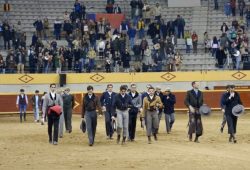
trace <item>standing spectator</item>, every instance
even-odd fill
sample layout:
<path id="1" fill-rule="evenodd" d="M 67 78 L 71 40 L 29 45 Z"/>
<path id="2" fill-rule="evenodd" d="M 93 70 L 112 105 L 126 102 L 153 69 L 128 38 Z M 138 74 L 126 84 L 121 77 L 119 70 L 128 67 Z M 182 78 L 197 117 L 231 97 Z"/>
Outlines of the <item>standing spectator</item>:
<path id="1" fill-rule="evenodd" d="M 231 0 L 230 3 L 231 4 L 232 16 L 235 17 L 236 15 L 236 0 Z"/>
<path id="2" fill-rule="evenodd" d="M 5 0 L 4 7 L 3 5 L 4 15 L 4 19 L 8 20 L 9 19 L 9 15 L 11 8 L 10 3 L 9 5 L 8 0 Z"/>
<path id="3" fill-rule="evenodd" d="M 229 45 L 228 38 L 226 33 L 223 33 L 220 39 L 220 47 L 221 47 L 225 50 L 227 50 Z"/>
<path id="4" fill-rule="evenodd" d="M 4 75 L 5 71 L 5 66 L 6 68 L 5 62 L 3 58 L 2 54 L 0 54 L 0 74 L 3 73 Z"/>
<path id="5" fill-rule="evenodd" d="M 144 35 L 145 24 L 142 18 L 138 21 L 137 26 L 137 27 L 139 34 L 139 39 L 141 39 L 145 36 Z"/>
<path id="6" fill-rule="evenodd" d="M 244 11 L 246 5 L 244 0 L 242 0 L 238 2 L 238 7 L 240 12 L 240 16 L 243 17 Z"/>
<path id="7" fill-rule="evenodd" d="M 144 2 L 143 11 L 143 19 L 145 20 L 145 24 L 149 24 L 150 22 L 151 17 L 152 13 L 152 10 L 150 6 L 147 2 Z"/>
<path id="8" fill-rule="evenodd" d="M 228 31 L 228 27 L 226 23 L 224 22 L 222 26 L 221 25 L 221 29 L 222 33 L 226 33 Z"/>
<path id="9" fill-rule="evenodd" d="M 186 49 L 186 53 L 190 53 L 191 48 L 192 44 L 192 40 L 190 31 L 186 31 L 185 33 L 184 40 L 185 38 Z"/>
<path id="10" fill-rule="evenodd" d="M 48 18 L 46 18 L 48 17 L 44 18 L 43 22 L 44 30 L 44 39 L 47 40 L 48 39 L 50 35 L 49 22 Z"/>
<path id="11" fill-rule="evenodd" d="M 73 95 L 69 93 L 70 91 L 69 87 L 64 90 L 64 94 L 62 95 L 63 103 L 63 109 L 65 124 L 66 131 L 67 133 L 71 133 L 72 131 L 72 112 L 75 104 L 74 97 Z"/>
<path id="12" fill-rule="evenodd" d="M 226 55 L 224 50 L 221 46 L 218 51 L 217 49 L 216 55 L 217 63 L 218 67 L 222 69 L 224 65 L 224 62 L 226 58 Z"/>
<path id="13" fill-rule="evenodd" d="M 141 52 L 142 58 L 141 57 L 142 61 L 144 57 L 144 53 L 148 46 L 148 42 L 145 37 L 144 37 L 141 42 L 140 44 L 141 48 Z"/>
<path id="14" fill-rule="evenodd" d="M 132 25 L 129 29 L 127 34 L 128 34 L 130 42 L 130 48 L 133 49 L 135 42 L 134 44 L 136 35 L 136 30 Z"/>
<path id="15" fill-rule="evenodd" d="M 17 97 L 16 103 L 16 107 L 19 109 L 20 119 L 21 124 L 23 120 L 26 121 L 26 111 L 28 104 L 28 98 L 26 94 L 24 93 L 24 89 L 20 89 L 20 93 Z"/>
<path id="16" fill-rule="evenodd" d="M 132 51 L 133 49 L 135 60 L 136 61 L 141 61 L 141 47 L 139 42 L 137 41 L 135 45 L 134 44 Z"/>
<path id="17" fill-rule="evenodd" d="M 79 1 L 77 0 L 76 0 L 74 5 L 74 9 L 76 13 L 78 19 L 79 18 L 80 20 L 81 10 L 81 5 Z"/>
<path id="18" fill-rule="evenodd" d="M 29 65 L 29 66 L 30 73 L 35 73 L 36 71 L 37 64 L 38 62 L 37 55 L 35 53 L 34 48 L 32 45 L 28 51 Z"/>
<path id="19" fill-rule="evenodd" d="M 135 14 L 137 6 L 137 1 L 135 0 L 131 0 L 130 4 L 131 10 L 131 17 L 134 21 L 135 15 Z"/>
<path id="20" fill-rule="evenodd" d="M 56 40 L 60 40 L 61 38 L 61 32 L 62 24 L 60 20 L 58 19 L 60 18 L 56 18 L 55 22 L 54 23 L 54 32 L 56 39 Z"/>
<path id="21" fill-rule="evenodd" d="M 84 19 L 86 18 L 86 7 L 82 1 L 81 8 L 81 17 L 79 18 Z"/>
<path id="22" fill-rule="evenodd" d="M 8 53 L 7 57 L 6 58 L 6 67 L 7 73 L 14 73 L 15 72 L 16 64 L 14 55 L 12 50 L 11 49 Z"/>
<path id="23" fill-rule="evenodd" d="M 121 14 L 121 9 L 117 3 L 114 8 L 113 6 L 113 13 L 116 14 Z"/>
<path id="24" fill-rule="evenodd" d="M 37 35 L 41 40 L 42 38 L 42 33 L 44 28 L 43 23 L 40 19 L 37 19 L 33 24 L 34 28 L 35 27 Z"/>
<path id="25" fill-rule="evenodd" d="M 66 11 L 65 11 L 64 15 L 63 19 L 64 17 L 64 22 L 69 21 L 70 21 L 70 14 Z"/>
<path id="26" fill-rule="evenodd" d="M 218 4 L 218 0 L 214 0 L 214 10 L 218 10 L 219 8 Z"/>
<path id="27" fill-rule="evenodd" d="M 197 54 L 198 38 L 198 36 L 195 31 L 194 31 L 192 35 L 192 41 L 193 49 L 193 53 Z"/>
<path id="28" fill-rule="evenodd" d="M 123 64 L 124 72 L 127 72 L 127 74 L 130 70 L 130 65 L 131 57 L 129 53 L 128 49 L 126 49 L 125 53 L 122 53 L 122 57 L 121 60 Z"/>
<path id="29" fill-rule="evenodd" d="M 2 26 L 2 32 L 4 43 L 4 48 L 6 51 L 6 45 L 8 45 L 8 49 L 10 49 L 10 41 L 12 38 L 10 27 L 10 26 L 7 21 L 5 21 Z"/>
<path id="30" fill-rule="evenodd" d="M 15 28 L 16 28 L 16 40 L 20 40 L 23 32 L 23 28 L 21 22 L 22 21 L 18 21 L 18 22 Z"/>
<path id="31" fill-rule="evenodd" d="M 99 42 L 98 41 L 97 50 L 99 54 L 98 54 L 101 59 L 104 58 L 104 54 L 106 45 L 105 46 L 105 41 L 101 38 Z"/>
<path id="32" fill-rule="evenodd" d="M 214 57 L 219 47 L 219 43 L 216 36 L 214 36 L 212 41 L 211 42 L 212 53 L 212 57 Z"/>
<path id="33" fill-rule="evenodd" d="M 182 38 L 180 37 L 184 38 L 184 34 L 185 20 L 179 15 L 178 15 L 176 20 L 176 24 L 178 29 L 178 38 Z"/>
<path id="34" fill-rule="evenodd" d="M 54 60 L 56 71 L 57 74 L 61 74 L 63 62 L 64 62 L 63 54 L 58 55 L 60 54 L 57 52 L 56 51 L 54 57 L 53 55 L 54 59 Z"/>
<path id="35" fill-rule="evenodd" d="M 174 57 L 174 63 L 175 71 L 180 71 L 182 63 L 182 59 L 181 55 L 179 51 L 177 51 Z"/>
<path id="36" fill-rule="evenodd" d="M 66 33 L 65 37 L 67 38 L 65 39 L 68 39 L 71 33 L 72 35 L 73 31 L 73 25 L 69 22 L 71 21 L 67 20 L 64 22 L 63 29 L 63 31 L 67 32 Z"/>
<path id="37" fill-rule="evenodd" d="M 247 26 L 249 29 L 250 21 L 250 7 L 248 7 L 248 9 L 246 11 L 246 20 Z"/>
<path id="38" fill-rule="evenodd" d="M 162 10 L 161 5 L 160 7 L 159 3 L 156 3 L 156 5 L 154 9 L 154 13 L 155 21 L 156 19 L 159 23 L 160 22 Z"/>
<path id="39" fill-rule="evenodd" d="M 95 50 L 91 47 L 87 55 L 88 57 L 89 62 L 88 65 L 87 72 L 89 72 L 89 73 L 94 69 L 95 65 L 96 54 Z"/>
<path id="40" fill-rule="evenodd" d="M 226 2 L 224 6 L 224 12 L 227 17 L 228 19 L 230 15 L 231 15 L 232 11 L 232 10 L 230 2 Z"/>
<path id="41" fill-rule="evenodd" d="M 40 113 L 39 109 L 41 105 L 41 97 L 39 95 L 39 90 L 36 90 L 35 93 L 36 94 L 32 96 L 31 101 L 33 109 L 34 114 L 34 118 L 35 122 L 36 122 L 38 123 L 40 119 L 39 116 L 39 111 Z"/>
<path id="42" fill-rule="evenodd" d="M 120 33 L 126 35 L 128 30 L 128 24 L 124 21 L 123 20 L 120 26 Z"/>
<path id="43" fill-rule="evenodd" d="M 17 51 L 15 57 L 15 61 L 17 64 L 17 72 L 18 74 L 21 73 L 23 74 L 24 72 L 24 66 L 26 61 L 25 57 L 26 58 L 25 52 L 23 51 L 21 50 L 23 49 L 17 49 Z"/>
<path id="44" fill-rule="evenodd" d="M 240 51 L 236 48 L 233 55 L 235 58 L 236 63 L 235 66 L 236 70 L 240 70 L 240 65 L 242 56 L 241 55 Z"/>
<path id="45" fill-rule="evenodd" d="M 207 32 L 204 32 L 204 41 L 205 53 L 207 53 L 210 47 L 210 42 L 209 37 Z"/>
<path id="46" fill-rule="evenodd" d="M 115 2 L 113 1 L 115 0 L 107 0 L 106 11 L 106 12 L 110 14 L 113 13 L 113 7 Z"/>

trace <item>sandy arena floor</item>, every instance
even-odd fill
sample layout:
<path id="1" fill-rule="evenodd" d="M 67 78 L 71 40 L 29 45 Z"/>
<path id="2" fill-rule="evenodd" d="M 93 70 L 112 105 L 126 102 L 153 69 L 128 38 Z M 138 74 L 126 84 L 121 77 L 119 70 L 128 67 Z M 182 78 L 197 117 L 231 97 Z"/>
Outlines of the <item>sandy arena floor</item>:
<path id="1" fill-rule="evenodd" d="M 105 135 L 104 121 L 101 117 L 98 121 L 96 140 L 94 147 L 88 147 L 87 136 L 79 131 L 80 116 L 74 116 L 73 123 L 73 132 L 70 134 L 65 134 L 63 139 L 60 139 L 58 147 L 48 144 L 47 127 L 33 122 L 32 116 L 28 116 L 28 122 L 20 124 L 17 117 L 0 117 L 0 170 L 7 170 L 29 169 L 40 170 L 50 169 L 71 170 L 77 169 L 94 170 L 111 170 L 132 169 L 141 170 L 150 169 L 155 170 L 170 169 L 183 169 L 187 170 L 192 169 L 209 169 L 224 170 L 235 169 L 237 170 L 250 169 L 250 115 L 245 115 L 239 119 L 238 124 L 237 144 L 228 144 L 227 127 L 222 135 L 219 131 L 221 118 L 221 114 L 215 114 L 209 117 L 203 118 L 204 134 L 200 139 L 201 143 L 189 142 L 186 134 L 187 116 L 183 114 L 177 115 L 172 134 L 168 135 L 165 132 L 164 120 L 161 122 L 159 140 L 151 145 L 147 144 L 147 139 L 144 132 L 140 127 L 138 120 L 136 142 L 132 143 L 128 142 L 125 146 L 117 145 L 115 141 L 107 141 Z"/>

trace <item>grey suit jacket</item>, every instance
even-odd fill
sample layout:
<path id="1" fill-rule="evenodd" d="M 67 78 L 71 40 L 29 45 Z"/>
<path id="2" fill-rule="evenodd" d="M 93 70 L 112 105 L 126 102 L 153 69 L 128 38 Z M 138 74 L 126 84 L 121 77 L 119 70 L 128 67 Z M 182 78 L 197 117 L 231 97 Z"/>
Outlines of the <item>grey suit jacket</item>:
<path id="1" fill-rule="evenodd" d="M 56 93 L 55 98 L 53 101 L 51 94 L 49 93 L 47 94 L 46 94 L 44 99 L 42 109 L 43 113 L 46 113 L 48 109 L 48 107 L 55 105 L 61 105 L 59 106 L 63 107 L 63 103 L 61 95 L 57 94 Z"/>

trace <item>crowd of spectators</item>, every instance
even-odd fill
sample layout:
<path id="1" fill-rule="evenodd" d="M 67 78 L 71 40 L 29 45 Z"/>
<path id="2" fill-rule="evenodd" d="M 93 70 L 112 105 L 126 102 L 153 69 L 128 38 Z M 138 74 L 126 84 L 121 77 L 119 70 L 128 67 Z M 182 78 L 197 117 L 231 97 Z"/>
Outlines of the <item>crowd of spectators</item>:
<path id="1" fill-rule="evenodd" d="M 23 30 L 22 23 L 19 21 L 17 25 L 10 25 L 6 19 L 1 26 L 4 43 L 4 47 L 7 51 L 7 57 L 0 56 L 0 72 L 7 73 L 18 73 L 31 72 L 29 73 L 74 72 L 78 73 L 95 71 L 118 72 L 122 71 L 126 72 L 171 71 L 177 71 L 181 69 L 182 61 L 182 56 L 180 52 L 176 50 L 178 37 L 184 39 L 186 43 L 186 53 L 190 53 L 192 48 L 194 54 L 198 54 L 198 36 L 195 31 L 185 30 L 186 22 L 179 14 L 176 19 L 167 21 L 162 18 L 162 9 L 160 4 L 150 5 L 145 1 L 137 0 L 131 0 L 130 4 L 131 10 L 131 19 L 122 21 L 119 28 L 112 28 L 110 23 L 104 18 L 96 21 L 92 20 L 87 17 L 86 7 L 83 2 L 76 0 L 72 11 L 66 11 L 63 15 L 63 21 L 58 18 L 53 22 L 53 30 L 50 25 L 48 18 L 38 18 L 33 24 L 36 31 L 33 35 L 31 44 L 26 44 L 26 34 Z M 216 67 L 223 68 L 232 64 L 232 68 L 239 69 L 240 67 L 237 50 L 240 52 L 240 62 L 248 50 L 248 39 L 245 33 L 247 28 L 245 25 L 250 19 L 250 10 L 242 11 L 241 2 L 239 5 L 241 20 L 233 19 L 231 28 L 224 23 L 221 28 L 222 36 L 210 38 L 207 32 L 204 33 L 204 40 L 205 52 L 211 51 L 213 57 L 216 57 L 217 61 Z M 107 0 L 107 4 L 105 8 L 108 13 L 121 13 L 122 11 L 118 4 L 113 0 Z M 230 3 L 230 8 L 225 3 L 225 12 L 228 16 L 226 9 L 230 9 L 232 16 L 234 17 L 236 9 L 233 9 L 232 0 Z M 65 39 L 67 42 L 67 46 L 58 46 L 57 40 Z M 215 11 L 220 7 L 216 6 Z M 245 15 L 246 21 L 244 20 Z"/>

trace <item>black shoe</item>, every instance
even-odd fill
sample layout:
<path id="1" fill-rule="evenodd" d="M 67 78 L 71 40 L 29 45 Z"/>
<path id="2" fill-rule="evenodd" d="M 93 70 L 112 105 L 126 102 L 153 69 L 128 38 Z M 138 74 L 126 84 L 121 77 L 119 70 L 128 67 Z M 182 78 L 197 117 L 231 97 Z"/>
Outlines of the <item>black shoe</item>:
<path id="1" fill-rule="evenodd" d="M 199 143 L 200 143 L 198 139 L 198 137 L 196 137 L 194 141 L 194 142 Z"/>
<path id="2" fill-rule="evenodd" d="M 222 126 L 220 129 L 221 134 L 222 132 L 223 134 L 223 130 L 224 130 Z"/>
<path id="3" fill-rule="evenodd" d="M 49 143 L 52 144 L 52 140 L 49 140 Z"/>
<path id="4" fill-rule="evenodd" d="M 118 135 L 117 138 L 117 144 L 121 143 L 120 142 L 120 135 Z"/>
<path id="5" fill-rule="evenodd" d="M 157 135 L 155 132 L 154 136 L 154 140 L 157 141 L 158 140 Z"/>
<path id="6" fill-rule="evenodd" d="M 233 138 L 231 135 L 229 138 L 229 142 L 231 143 Z"/>
<path id="7" fill-rule="evenodd" d="M 124 145 L 126 141 L 126 137 L 123 137 L 122 144 L 123 145 Z"/>
<path id="8" fill-rule="evenodd" d="M 148 136 L 148 144 L 151 144 L 151 138 L 152 137 Z"/>
<path id="9" fill-rule="evenodd" d="M 89 146 L 92 147 L 93 145 L 93 143 L 90 143 Z"/>
<path id="10" fill-rule="evenodd" d="M 69 133 L 72 133 L 72 130 L 69 130 Z"/>

